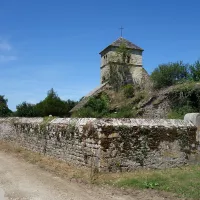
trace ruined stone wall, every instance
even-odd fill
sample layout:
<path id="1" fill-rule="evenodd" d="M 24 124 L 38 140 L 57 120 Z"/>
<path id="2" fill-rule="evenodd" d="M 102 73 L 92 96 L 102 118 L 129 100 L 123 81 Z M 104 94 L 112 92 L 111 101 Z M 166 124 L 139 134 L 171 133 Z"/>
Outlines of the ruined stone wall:
<path id="1" fill-rule="evenodd" d="M 141 117 L 144 118 L 150 118 L 157 119 L 155 118 L 162 119 L 168 118 L 168 113 L 169 113 L 171 109 L 171 105 L 169 100 L 168 99 L 164 99 L 158 98 L 156 100 L 152 101 L 143 108 L 143 112 Z"/>
<path id="2" fill-rule="evenodd" d="M 196 127 L 190 122 L 185 122 L 182 120 L 165 120 L 125 119 L 80 119 L 58 118 L 52 120 L 39 118 L 0 118 L 0 139 L 3 140 L 15 142 L 25 148 L 57 158 L 79 166 L 95 167 L 103 171 L 128 171 L 143 167 L 144 168 L 163 168 L 179 166 L 188 163 L 190 156 L 196 151 Z"/>

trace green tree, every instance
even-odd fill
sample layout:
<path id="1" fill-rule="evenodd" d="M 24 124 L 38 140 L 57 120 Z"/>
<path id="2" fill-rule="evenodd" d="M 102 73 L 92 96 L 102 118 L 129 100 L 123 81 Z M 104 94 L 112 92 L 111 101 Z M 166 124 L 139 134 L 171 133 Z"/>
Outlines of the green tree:
<path id="1" fill-rule="evenodd" d="M 45 116 L 49 116 L 49 115 L 61 117 L 69 117 L 70 115 L 69 111 L 75 106 L 77 102 L 70 100 L 64 101 L 60 99 L 60 98 L 54 90 L 52 87 L 47 93 L 47 97 L 42 101 L 37 104 L 36 105 L 37 112 L 38 112 L 40 116 L 44 117 Z"/>
<path id="2" fill-rule="evenodd" d="M 158 89 L 165 87 L 166 87 L 179 83 L 183 82 L 189 79 L 190 73 L 189 75 L 188 69 L 188 65 L 183 63 L 184 62 L 178 62 L 174 63 L 171 63 L 159 65 L 152 73 L 151 76 L 151 78 L 154 84 L 154 87 Z"/>
<path id="3" fill-rule="evenodd" d="M 71 113 L 70 115 L 70 110 L 78 103 L 75 101 L 73 101 L 69 99 L 66 101 L 64 101 L 65 108 L 64 117 L 70 117 Z"/>
<path id="4" fill-rule="evenodd" d="M 17 111 L 16 111 L 15 115 L 19 117 L 36 117 L 40 115 L 37 109 L 36 110 L 36 106 L 33 104 L 25 102 L 22 102 L 22 103 L 16 106 Z"/>
<path id="5" fill-rule="evenodd" d="M 191 79 L 194 81 L 200 81 L 200 60 L 196 61 L 193 65 L 190 66 Z"/>
<path id="6" fill-rule="evenodd" d="M 58 96 L 56 92 L 55 92 L 52 87 L 47 93 L 47 97 L 42 101 L 37 104 L 36 103 L 36 108 L 42 117 L 51 115 L 53 116 L 57 116 L 61 117 L 64 116 L 65 110 L 65 104 Z"/>
<path id="7" fill-rule="evenodd" d="M 11 115 L 12 113 L 12 111 L 8 108 L 7 104 L 8 100 L 6 99 L 5 99 L 4 95 L 0 95 L 0 117 L 7 117 Z"/>
<path id="8" fill-rule="evenodd" d="M 52 89 L 48 91 L 46 98 L 35 105 L 36 104 L 32 104 L 25 102 L 22 103 L 16 106 L 17 110 L 15 114 L 15 116 L 24 117 L 43 117 L 51 115 L 55 116 L 64 117 L 68 117 L 70 116 L 70 112 L 69 111 L 75 106 L 77 102 L 70 100 L 64 101 L 59 98 L 56 92 Z"/>

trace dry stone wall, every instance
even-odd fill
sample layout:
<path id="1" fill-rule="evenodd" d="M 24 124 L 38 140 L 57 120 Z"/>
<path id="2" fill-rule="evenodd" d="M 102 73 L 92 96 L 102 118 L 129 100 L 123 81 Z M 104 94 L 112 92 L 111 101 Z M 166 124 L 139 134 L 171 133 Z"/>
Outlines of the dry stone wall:
<path id="1" fill-rule="evenodd" d="M 0 139 L 17 143 L 23 147 L 33 151 L 37 152 L 60 159 L 78 166 L 94 167 L 102 171 L 130 171 L 139 168 L 165 168 L 179 166 L 189 163 L 189 158 L 196 152 L 196 128 L 190 121 L 186 122 L 182 120 L 173 120 L 155 119 L 151 120 L 143 119 L 97 119 L 93 118 L 81 119 L 59 118 L 52 119 L 34 118 L 0 118 Z"/>

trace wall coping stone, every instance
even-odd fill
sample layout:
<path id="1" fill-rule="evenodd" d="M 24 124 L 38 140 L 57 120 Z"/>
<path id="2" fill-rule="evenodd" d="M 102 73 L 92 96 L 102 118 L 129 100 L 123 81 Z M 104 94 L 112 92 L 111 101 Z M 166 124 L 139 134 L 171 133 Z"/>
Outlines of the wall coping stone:
<path id="1" fill-rule="evenodd" d="M 82 126 L 88 123 L 92 123 L 93 125 L 110 126 L 116 126 L 141 127 L 164 127 L 168 128 L 179 127 L 196 127 L 191 121 L 175 119 L 149 119 L 123 118 L 119 119 L 105 118 L 100 119 L 96 118 L 54 118 L 54 119 L 46 123 L 51 124 L 72 124 Z M 10 117 L 6 118 L 0 118 L 0 123 L 3 122 L 7 122 L 26 123 L 41 123 L 45 120 L 44 119 L 40 117 L 38 118 Z"/>

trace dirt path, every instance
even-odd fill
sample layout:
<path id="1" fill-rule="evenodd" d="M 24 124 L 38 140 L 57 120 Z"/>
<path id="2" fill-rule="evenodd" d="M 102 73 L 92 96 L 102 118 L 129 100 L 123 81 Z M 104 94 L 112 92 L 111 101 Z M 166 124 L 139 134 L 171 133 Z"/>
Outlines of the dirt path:
<path id="1" fill-rule="evenodd" d="M 5 199 L 8 200 L 152 200 L 175 199 L 173 198 L 165 197 L 160 195 L 159 193 L 147 191 L 137 191 L 126 193 L 112 189 L 108 189 L 95 186 L 80 184 L 56 177 L 49 173 L 37 167 L 22 160 L 16 158 L 3 152 L 0 152 L 0 200 L 1 200 L 1 190 L 3 189 L 5 193 Z"/>

